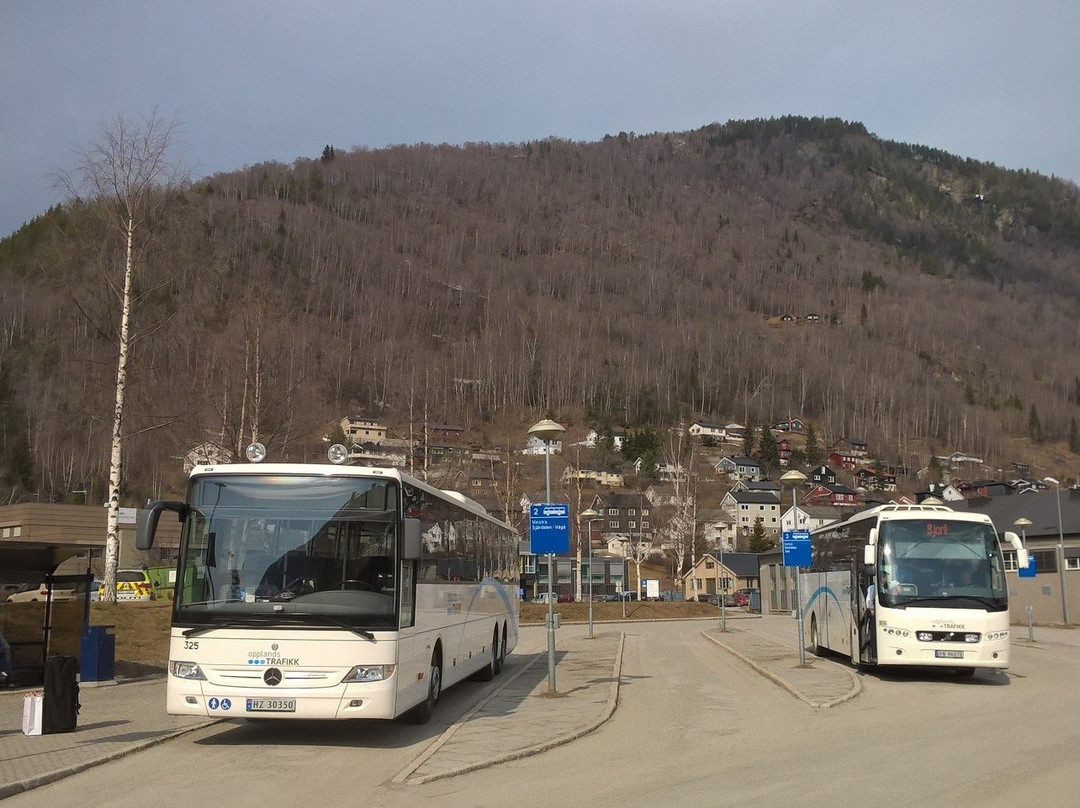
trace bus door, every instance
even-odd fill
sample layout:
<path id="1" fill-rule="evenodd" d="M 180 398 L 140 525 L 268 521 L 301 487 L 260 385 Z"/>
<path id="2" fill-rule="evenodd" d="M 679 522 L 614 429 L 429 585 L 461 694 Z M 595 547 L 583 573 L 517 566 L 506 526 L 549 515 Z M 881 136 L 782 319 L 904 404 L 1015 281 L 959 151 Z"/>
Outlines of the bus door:
<path id="1" fill-rule="evenodd" d="M 856 583 L 851 592 L 852 604 L 852 613 L 857 616 L 858 634 L 858 661 L 871 664 L 876 663 L 876 623 L 875 614 L 867 609 L 866 598 L 867 589 L 874 580 L 872 574 L 873 568 L 863 564 L 861 558 L 854 558 L 852 580 Z"/>

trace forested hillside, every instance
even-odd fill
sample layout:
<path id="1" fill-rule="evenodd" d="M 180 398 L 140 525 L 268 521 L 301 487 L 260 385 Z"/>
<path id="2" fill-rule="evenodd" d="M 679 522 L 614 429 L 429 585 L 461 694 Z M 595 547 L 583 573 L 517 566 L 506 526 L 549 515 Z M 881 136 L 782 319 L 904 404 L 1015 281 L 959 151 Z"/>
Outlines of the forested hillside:
<path id="1" fill-rule="evenodd" d="M 167 201 L 138 249 L 135 349 L 125 428 L 125 483 L 128 502 L 177 489 L 183 452 L 207 439 L 238 447 L 258 436 L 277 458 L 314 459 L 325 451 L 322 438 L 345 413 L 377 416 L 403 432 L 425 420 L 464 424 L 481 441 L 505 444 L 507 422 L 520 442 L 526 425 L 542 416 L 636 427 L 702 418 L 756 424 L 795 415 L 813 422 L 826 441 L 853 434 L 870 442 L 885 461 L 925 465 L 928 450 L 969 452 L 1002 466 L 1041 446 L 1069 472 L 1076 466 L 1080 357 L 1075 349 L 1080 301 L 1080 204 L 1075 184 L 967 160 L 925 147 L 880 141 L 858 124 L 823 119 L 788 118 L 710 125 L 693 132 L 611 136 L 596 144 L 549 140 L 519 144 L 419 145 L 378 150 L 326 148 L 320 158 L 254 166 L 197 181 Z M 105 495 L 124 247 L 82 201 L 51 209 L 0 244 L 0 501 Z"/>

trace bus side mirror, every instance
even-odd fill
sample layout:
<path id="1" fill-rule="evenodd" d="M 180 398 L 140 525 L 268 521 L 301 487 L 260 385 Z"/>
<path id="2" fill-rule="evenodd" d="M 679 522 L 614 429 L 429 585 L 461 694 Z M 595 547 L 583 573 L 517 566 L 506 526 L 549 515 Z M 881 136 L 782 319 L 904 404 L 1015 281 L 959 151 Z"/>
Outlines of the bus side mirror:
<path id="1" fill-rule="evenodd" d="M 1007 531 L 1004 535 L 1005 542 L 1008 542 L 1017 553 L 1017 565 L 1019 569 L 1026 569 L 1029 565 L 1029 554 L 1026 548 L 1023 547 L 1022 540 L 1015 532 Z"/>
<path id="2" fill-rule="evenodd" d="M 418 560 L 421 556 L 421 540 L 420 519 L 405 518 L 402 523 L 402 560 Z"/>
<path id="3" fill-rule="evenodd" d="M 872 544 L 868 544 L 863 546 L 863 564 L 869 566 L 874 566 L 875 562 L 875 546 Z"/>
<path id="4" fill-rule="evenodd" d="M 1030 562 L 1028 555 L 1027 549 L 1020 537 L 1014 534 L 1012 530 L 1005 530 L 1005 541 L 1008 541 L 1016 552 L 1016 569 L 1027 569 L 1027 566 Z"/>
<path id="5" fill-rule="evenodd" d="M 136 523 L 135 548 L 141 551 L 152 549 L 157 526 L 161 512 L 165 510 L 171 510 L 177 512 L 179 521 L 183 522 L 187 515 L 188 507 L 185 503 L 174 501 L 158 501 L 149 502 L 147 508 L 138 510 Z"/>

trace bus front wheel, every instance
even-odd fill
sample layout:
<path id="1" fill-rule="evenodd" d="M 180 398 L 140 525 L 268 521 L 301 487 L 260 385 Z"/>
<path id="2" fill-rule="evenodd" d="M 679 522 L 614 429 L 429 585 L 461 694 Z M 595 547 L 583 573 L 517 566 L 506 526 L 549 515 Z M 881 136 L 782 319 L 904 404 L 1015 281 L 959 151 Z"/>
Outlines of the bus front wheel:
<path id="1" fill-rule="evenodd" d="M 429 668 L 427 697 L 407 714 L 408 722 L 416 724 L 423 724 L 431 719 L 441 693 L 441 657 L 438 647 L 433 654 Z"/>

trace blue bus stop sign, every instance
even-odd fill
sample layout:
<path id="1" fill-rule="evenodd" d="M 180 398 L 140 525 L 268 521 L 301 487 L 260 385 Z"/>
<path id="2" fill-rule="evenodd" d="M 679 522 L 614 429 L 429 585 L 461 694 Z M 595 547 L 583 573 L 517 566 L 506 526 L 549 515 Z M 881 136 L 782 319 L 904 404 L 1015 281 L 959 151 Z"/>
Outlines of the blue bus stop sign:
<path id="1" fill-rule="evenodd" d="M 807 567 L 811 566 L 812 560 L 810 532 L 805 530 L 797 530 L 793 531 L 782 531 L 783 566 Z"/>
<path id="2" fill-rule="evenodd" d="M 569 506 L 565 504 L 545 503 L 530 505 L 530 527 L 529 531 L 532 554 L 565 554 L 569 552 Z"/>
<path id="3" fill-rule="evenodd" d="M 1036 566 L 1036 559 L 1034 555 L 1029 555 L 1029 562 L 1027 567 L 1018 567 L 1018 576 L 1021 578 L 1035 578 L 1037 573 Z"/>

